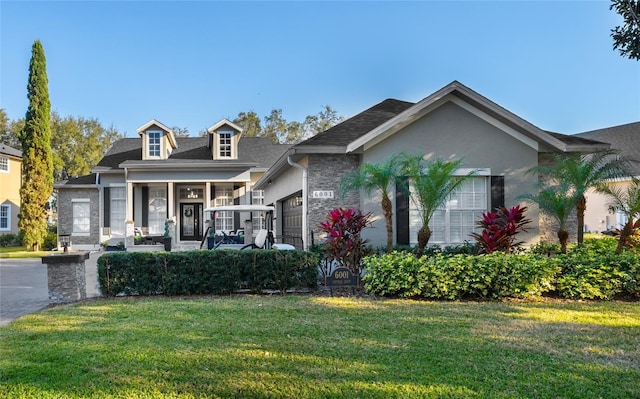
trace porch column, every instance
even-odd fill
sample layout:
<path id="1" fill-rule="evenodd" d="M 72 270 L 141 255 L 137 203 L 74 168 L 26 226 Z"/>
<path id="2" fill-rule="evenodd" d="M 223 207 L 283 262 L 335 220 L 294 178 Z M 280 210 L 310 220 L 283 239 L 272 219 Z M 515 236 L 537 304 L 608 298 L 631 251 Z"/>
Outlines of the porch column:
<path id="1" fill-rule="evenodd" d="M 205 184 L 205 201 L 204 208 L 210 207 L 211 201 L 211 183 L 207 181 Z M 205 212 L 204 216 L 205 224 L 210 220 L 211 220 L 211 212 Z"/>
<path id="2" fill-rule="evenodd" d="M 175 200 L 174 193 L 174 183 L 172 182 L 168 182 L 167 206 L 168 212 L 167 218 L 173 220 L 175 219 L 175 213 L 174 204 Z"/>
<path id="3" fill-rule="evenodd" d="M 125 222 L 128 221 L 133 221 L 134 208 L 133 195 L 133 185 L 131 182 L 127 182 L 127 186 L 126 190 L 127 194 L 126 207 L 126 215 Z"/>

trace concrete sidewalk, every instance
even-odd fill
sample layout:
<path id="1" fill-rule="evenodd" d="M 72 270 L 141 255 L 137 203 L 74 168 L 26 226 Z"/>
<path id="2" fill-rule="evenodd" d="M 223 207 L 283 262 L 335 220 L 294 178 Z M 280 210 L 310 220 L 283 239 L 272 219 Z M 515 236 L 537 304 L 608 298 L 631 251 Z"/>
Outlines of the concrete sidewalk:
<path id="1" fill-rule="evenodd" d="M 47 307 L 50 303 L 49 298 L 47 276 L 47 265 L 42 263 L 41 258 L 31 258 L 29 259 L 0 259 L 0 327 L 8 324 L 21 316 L 39 311 Z M 86 291 L 88 299 L 101 296 L 98 286 L 97 275 L 97 258 L 105 252 L 99 251 L 90 253 L 90 258 L 85 261 L 86 275 Z"/>

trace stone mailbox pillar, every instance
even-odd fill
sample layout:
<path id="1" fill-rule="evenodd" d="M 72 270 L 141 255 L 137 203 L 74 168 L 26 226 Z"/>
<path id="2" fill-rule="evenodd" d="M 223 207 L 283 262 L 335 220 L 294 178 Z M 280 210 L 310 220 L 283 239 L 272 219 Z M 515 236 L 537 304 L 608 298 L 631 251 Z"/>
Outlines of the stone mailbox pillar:
<path id="1" fill-rule="evenodd" d="M 50 303 L 66 303 L 81 300 L 87 298 L 86 287 L 85 261 L 90 256 L 89 252 L 75 252 L 71 253 L 59 254 L 41 257 L 42 263 L 47 264 L 48 285 L 49 299 Z"/>

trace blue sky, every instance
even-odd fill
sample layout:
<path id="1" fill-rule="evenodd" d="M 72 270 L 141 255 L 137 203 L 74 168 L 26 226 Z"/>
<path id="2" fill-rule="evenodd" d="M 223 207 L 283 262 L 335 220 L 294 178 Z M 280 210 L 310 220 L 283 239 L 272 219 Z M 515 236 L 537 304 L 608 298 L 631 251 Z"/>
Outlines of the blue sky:
<path id="1" fill-rule="evenodd" d="M 302 121 L 306 115 L 318 113 L 323 105 L 329 105 L 347 118 L 389 97 L 416 102 L 455 79 L 541 128 L 571 134 L 640 120 L 640 62 L 624 58 L 612 49 L 611 29 L 622 21 L 609 7 L 609 1 L 563 1 L 281 2 L 238 2 L 108 1 L 34 2 L 1 0 L 0 7 L 0 105 L 12 120 L 23 117 L 27 107 L 26 87 L 32 42 L 39 38 L 45 50 L 52 108 L 60 114 L 96 118 L 105 126 L 112 126 L 132 138 L 137 128 L 154 118 L 169 126 L 187 128 L 192 136 L 223 118 L 234 118 L 239 112 L 252 110 L 264 117 L 274 108 L 282 108 L 285 119 Z"/>

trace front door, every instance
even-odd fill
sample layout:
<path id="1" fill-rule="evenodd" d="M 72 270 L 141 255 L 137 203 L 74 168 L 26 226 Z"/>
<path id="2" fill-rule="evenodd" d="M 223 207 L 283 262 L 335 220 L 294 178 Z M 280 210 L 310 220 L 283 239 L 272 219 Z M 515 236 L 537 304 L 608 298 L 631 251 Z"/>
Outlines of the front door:
<path id="1" fill-rule="evenodd" d="M 180 231 L 180 241 L 202 241 L 202 231 L 201 227 L 202 217 L 202 205 L 199 203 L 180 203 L 180 218 L 181 222 Z"/>

